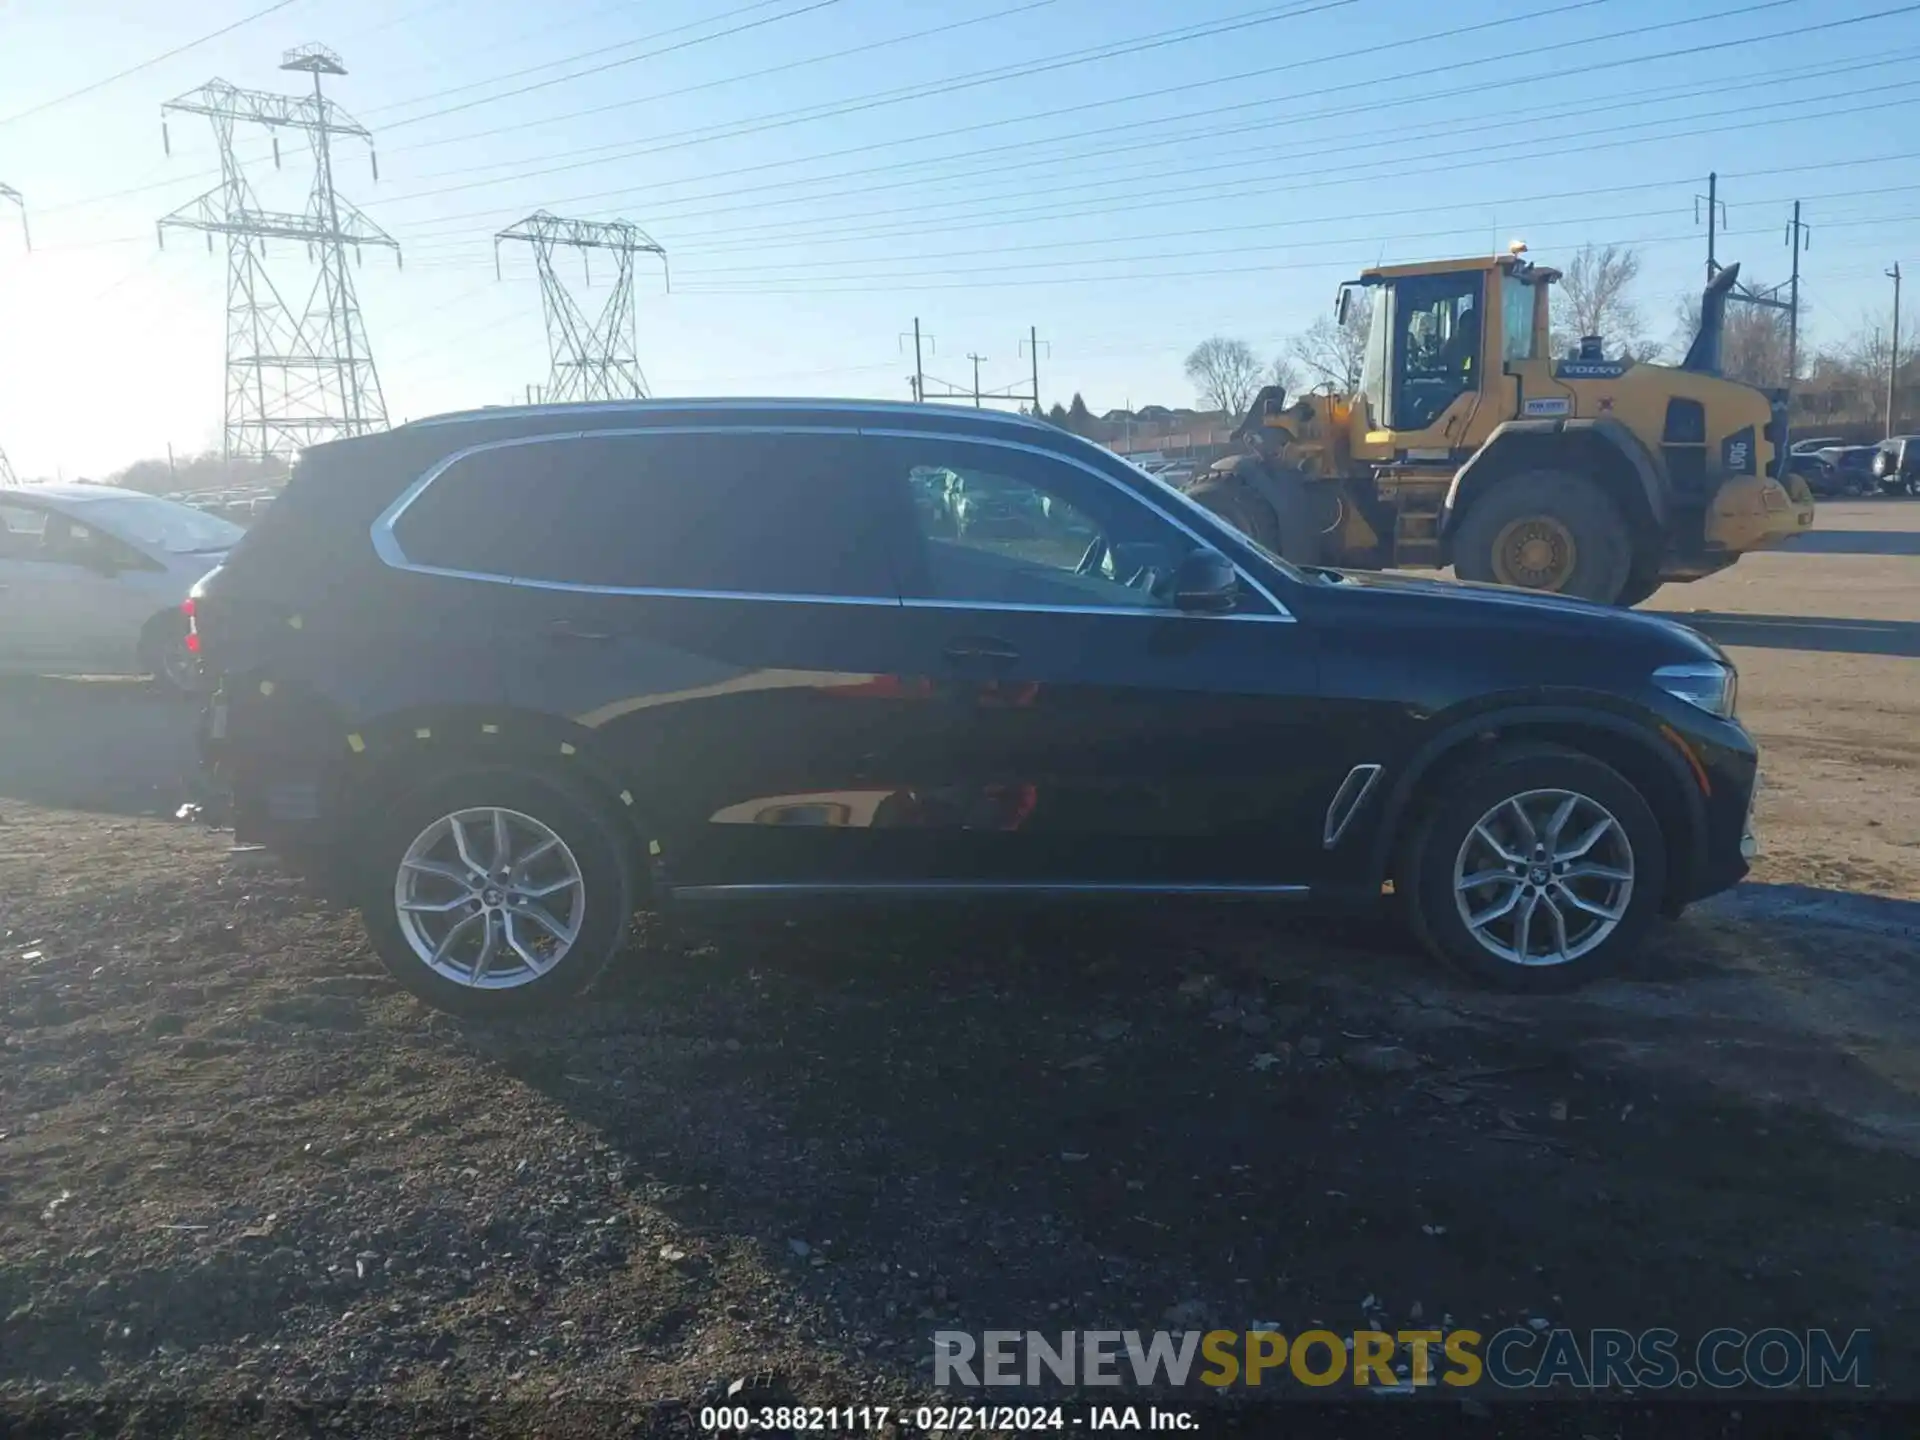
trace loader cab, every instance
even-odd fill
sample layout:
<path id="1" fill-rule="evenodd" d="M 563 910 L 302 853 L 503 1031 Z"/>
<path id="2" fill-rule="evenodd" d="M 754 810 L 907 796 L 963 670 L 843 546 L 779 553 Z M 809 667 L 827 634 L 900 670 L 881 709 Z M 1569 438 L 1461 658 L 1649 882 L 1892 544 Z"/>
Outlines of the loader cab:
<path id="1" fill-rule="evenodd" d="M 1461 462 L 1499 421 L 1513 417 L 1509 366 L 1547 358 L 1548 284 L 1555 274 L 1529 265 L 1515 255 L 1375 269 L 1341 288 L 1337 308 L 1342 324 L 1355 322 L 1355 306 L 1368 306 L 1366 346 L 1349 436 L 1355 456 L 1373 463 Z"/>

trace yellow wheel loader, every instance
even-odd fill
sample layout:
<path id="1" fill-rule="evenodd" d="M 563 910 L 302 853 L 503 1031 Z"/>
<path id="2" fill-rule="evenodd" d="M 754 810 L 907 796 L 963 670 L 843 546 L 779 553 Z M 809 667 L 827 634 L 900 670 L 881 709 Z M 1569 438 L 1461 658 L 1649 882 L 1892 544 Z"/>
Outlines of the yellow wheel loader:
<path id="1" fill-rule="evenodd" d="M 1786 469 L 1786 397 L 1720 376 L 1720 339 L 1737 265 L 1719 271 L 1702 298 L 1700 331 L 1679 367 L 1602 358 L 1600 340 L 1587 336 L 1573 355 L 1554 357 L 1549 342 L 1550 288 L 1560 273 L 1526 261 L 1520 244 L 1509 255 L 1371 269 L 1339 290 L 1338 315 L 1344 325 L 1356 290 L 1371 299 L 1371 318 L 1358 392 L 1348 396 L 1315 394 L 1291 401 L 1275 386 L 1260 392 L 1234 435 L 1247 451 L 1219 462 L 1188 484 L 1190 495 L 1251 537 L 1294 563 L 1354 568 L 1453 568 L 1458 578 L 1551 591 L 1607 603 L 1636 605 L 1665 582 L 1698 579 L 1811 526 L 1815 502 L 1804 481 Z"/>

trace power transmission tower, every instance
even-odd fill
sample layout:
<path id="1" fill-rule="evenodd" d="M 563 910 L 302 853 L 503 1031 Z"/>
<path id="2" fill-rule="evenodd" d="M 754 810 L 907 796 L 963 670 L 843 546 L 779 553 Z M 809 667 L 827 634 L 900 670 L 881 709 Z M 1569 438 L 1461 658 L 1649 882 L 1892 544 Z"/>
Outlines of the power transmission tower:
<path id="1" fill-rule="evenodd" d="M 308 444 L 386 428 L 385 404 L 346 259 L 351 246 L 357 262 L 364 246 L 386 247 L 399 254 L 399 244 L 334 189 L 332 137 L 373 141 L 369 131 L 322 95 L 321 76 L 347 74 L 340 57 L 319 44 L 286 51 L 279 69 L 312 74 L 313 94 L 301 97 L 238 89 L 219 79 L 163 105 L 163 139 L 170 154 L 164 116 L 176 113 L 208 116 L 220 151 L 221 185 L 157 222 L 162 246 L 168 228 L 196 230 L 228 238 L 225 454 L 230 458 L 278 458 Z M 300 214 L 261 208 L 233 148 L 235 127 L 242 123 L 265 125 L 272 133 L 277 167 L 280 129 L 305 132 L 314 157 L 314 177 L 306 207 Z M 320 269 L 303 306 L 296 312 L 287 304 L 268 267 L 266 242 L 272 238 L 301 243 Z"/>
<path id="2" fill-rule="evenodd" d="M 24 242 L 27 250 L 32 251 L 31 239 L 24 199 L 18 190 L 6 184 L 0 184 L 0 200 L 11 201 L 19 210 Z"/>
<path id="3" fill-rule="evenodd" d="M 5 184 L 0 184 L 0 200 L 11 201 L 20 211 L 23 234 L 27 249 L 32 250 L 24 200 L 19 191 Z M 2 446 L 0 449 L 0 487 L 10 487 L 20 483 Z"/>
<path id="4" fill-rule="evenodd" d="M 666 251 L 638 226 L 626 221 L 604 222 L 566 219 L 541 211 L 496 234 L 496 272 L 498 276 L 500 241 L 521 241 L 531 244 L 537 261 L 550 355 L 550 371 L 543 398 L 547 404 L 647 397 L 649 392 L 637 358 L 637 323 L 633 292 L 634 258 L 637 254 L 657 255 L 666 267 Z M 590 322 L 554 268 L 555 252 L 562 247 L 580 250 L 586 282 L 591 285 L 590 254 L 596 249 L 615 255 L 614 289 L 596 319 Z"/>

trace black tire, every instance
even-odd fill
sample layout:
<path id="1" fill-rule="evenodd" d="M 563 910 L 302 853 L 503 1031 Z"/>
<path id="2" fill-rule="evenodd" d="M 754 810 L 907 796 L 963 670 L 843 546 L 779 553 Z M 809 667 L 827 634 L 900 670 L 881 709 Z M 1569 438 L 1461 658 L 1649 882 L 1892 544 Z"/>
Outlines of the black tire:
<path id="1" fill-rule="evenodd" d="M 372 820 L 356 878 L 357 901 L 372 942 L 385 967 L 403 987 L 436 1008 L 481 1018 L 510 1019 L 546 1012 L 577 996 L 599 977 L 619 950 L 636 907 L 637 874 L 631 829 L 607 806 L 569 780 L 536 770 L 487 767 L 448 773 L 404 795 Z M 550 970 L 507 988 L 478 988 L 437 973 L 413 947 L 396 912 L 395 889 L 403 858 L 414 841 L 438 821 L 457 811 L 496 807 L 533 819 L 560 839 L 578 867 L 583 910 L 574 941 Z"/>
<path id="2" fill-rule="evenodd" d="M 1633 564 L 1633 537 L 1625 517 L 1605 490 L 1589 477 L 1565 471 L 1537 470 L 1508 475 L 1472 503 L 1453 538 L 1454 573 L 1463 580 L 1508 584 L 1496 563 L 1496 551 L 1507 528 L 1536 518 L 1556 523 L 1573 541 L 1572 571 L 1560 584 L 1551 588 L 1560 594 L 1612 604 L 1626 591 Z"/>
<path id="3" fill-rule="evenodd" d="M 1486 985 L 1507 990 L 1538 993 L 1568 990 L 1618 971 L 1631 958 L 1661 908 L 1667 865 L 1665 836 L 1649 805 L 1634 786 L 1610 766 L 1580 752 L 1552 745 L 1524 745 L 1498 751 L 1457 776 L 1424 812 L 1403 853 L 1401 868 L 1407 918 L 1416 937 L 1430 953 Z M 1610 861 L 1617 866 L 1622 855 L 1631 862 L 1632 881 L 1620 919 L 1587 950 L 1561 962 L 1524 964 L 1485 945 L 1470 929 L 1455 902 L 1455 869 L 1476 826 L 1505 800 L 1537 791 L 1568 791 L 1602 807 L 1616 821 L 1629 849 L 1616 852 L 1612 834 L 1602 837 Z M 1591 920 L 1568 904 L 1567 949 L 1578 952 L 1582 941 L 1578 926 Z M 1580 879 L 1588 903 L 1615 904 L 1615 897 Z M 1474 893 L 1489 907 L 1501 896 L 1491 888 Z M 1510 951 L 1517 948 L 1520 936 L 1509 933 L 1505 941 Z M 1598 812 L 1581 807 L 1582 816 L 1592 818 Z M 1565 901 L 1554 887 L 1555 904 Z"/>
<path id="4" fill-rule="evenodd" d="M 141 634 L 138 651 L 141 668 L 164 690 L 174 695 L 191 696 L 204 693 L 208 685 L 199 668 L 197 660 L 186 648 L 187 621 L 183 615 L 175 611 L 164 611 L 150 619 Z"/>
<path id="5" fill-rule="evenodd" d="M 1243 481 L 1229 474 L 1225 475 L 1209 475 L 1195 483 L 1187 492 L 1189 497 L 1238 531 L 1270 549 L 1276 549 L 1281 537 L 1277 518 L 1269 504 Z"/>
<path id="6" fill-rule="evenodd" d="M 1663 583 L 1657 572 L 1636 564 L 1615 603 L 1622 607 L 1635 607 L 1648 599 L 1662 587 Z"/>
<path id="7" fill-rule="evenodd" d="M 1322 564 L 1325 539 L 1319 519 L 1319 510 L 1331 507 L 1337 517 L 1337 500 L 1330 489 L 1296 469 L 1274 466 L 1264 466 L 1263 485 L 1257 488 L 1227 463 L 1202 478 L 1188 493 L 1196 501 L 1283 559 L 1298 565 Z M 1328 491 L 1324 502 L 1319 502 L 1315 489 Z"/>

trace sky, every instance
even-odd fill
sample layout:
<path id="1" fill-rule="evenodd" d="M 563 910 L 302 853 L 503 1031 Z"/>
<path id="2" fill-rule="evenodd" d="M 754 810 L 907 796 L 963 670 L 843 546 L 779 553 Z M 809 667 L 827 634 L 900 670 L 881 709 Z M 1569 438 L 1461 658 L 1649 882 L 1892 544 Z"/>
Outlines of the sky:
<path id="1" fill-rule="evenodd" d="M 1094 409 L 1194 402 L 1181 360 L 1216 332 L 1277 356 L 1362 266 L 1501 251 L 1515 238 L 1550 265 L 1587 243 L 1631 242 L 1643 256 L 1637 299 L 1655 336 L 1704 277 L 1707 174 L 1720 173 L 1720 260 L 1767 284 L 1787 276 L 1786 223 L 1796 197 L 1811 228 L 1802 261 L 1809 344 L 1887 319 L 1895 261 L 1920 269 L 1920 143 L 1906 117 L 1920 96 L 1920 4 L 1893 0 L 1334 0 L 843 0 L 368 0 L 0 0 L 0 181 L 24 194 L 34 249 L 0 202 L 0 444 L 22 476 L 98 477 L 139 458 L 218 447 L 223 416 L 226 264 L 198 235 L 175 231 L 161 249 L 154 222 L 217 184 L 218 149 L 208 120 L 176 114 L 162 137 L 161 105 L 218 78 L 249 90 L 302 91 L 309 78 L 277 69 L 286 48 L 320 41 L 348 66 L 326 93 L 373 134 L 379 179 L 361 142 L 336 141 L 338 190 L 399 242 L 402 257 L 368 249 L 354 277 L 390 420 L 519 399 L 547 377 L 548 355 L 532 252 L 491 237 L 534 211 L 638 223 L 666 250 L 670 275 L 643 256 L 636 277 L 639 357 L 653 393 L 908 397 L 916 318 L 934 382 L 1002 388 L 1027 380 L 1035 331 L 1043 402 L 1082 393 Z M 235 143 L 263 206 L 299 210 L 312 170 L 302 142 L 243 128 Z M 285 292 L 305 297 L 315 270 L 295 245 L 278 244 L 268 258 Z M 604 266 L 565 271 L 590 309 L 608 295 Z"/>

